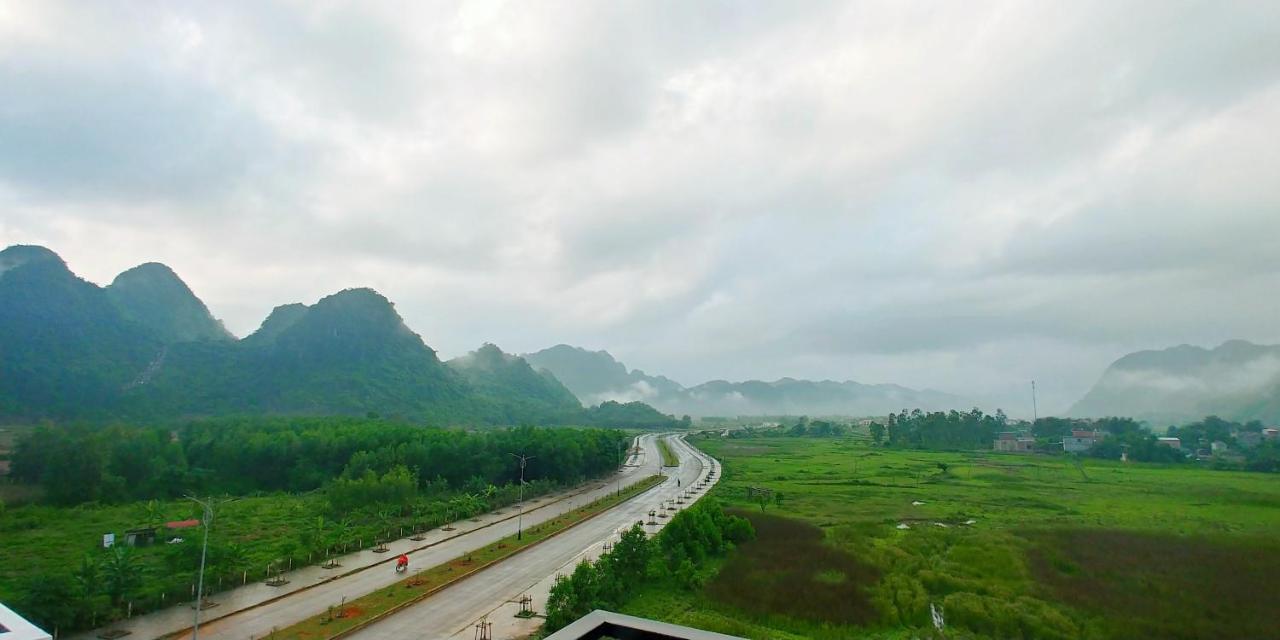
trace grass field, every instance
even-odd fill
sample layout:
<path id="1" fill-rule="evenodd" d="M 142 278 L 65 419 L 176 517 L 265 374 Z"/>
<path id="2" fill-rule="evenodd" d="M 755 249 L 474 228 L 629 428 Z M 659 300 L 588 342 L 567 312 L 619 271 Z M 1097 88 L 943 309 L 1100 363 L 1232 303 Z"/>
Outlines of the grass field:
<path id="1" fill-rule="evenodd" d="M 662 459 L 662 463 L 664 467 L 674 467 L 679 466 L 679 459 L 671 448 L 666 438 L 659 438 L 657 441 Z"/>
<path id="2" fill-rule="evenodd" d="M 752 638 L 932 637 L 930 606 L 942 609 L 946 637 L 1029 638 L 1223 638 L 1275 637 L 1280 615 L 1271 598 L 1280 567 L 1280 476 L 1088 460 L 1080 468 L 1065 457 L 885 450 L 855 438 L 789 438 L 724 439 L 716 437 L 692 441 L 723 462 L 724 477 L 713 493 L 727 504 L 752 513 L 760 537 L 735 551 L 697 593 L 673 596 L 667 588 L 645 590 L 626 611 Z M 778 499 L 764 509 L 747 496 L 747 487 L 770 488 Z"/>
<path id="3" fill-rule="evenodd" d="M 329 539 L 339 546 L 336 550 L 367 548 L 383 537 L 408 535 L 416 523 L 437 526 L 451 518 L 470 517 L 470 513 L 406 515 L 392 510 L 379 514 L 354 514 L 347 522 L 335 523 L 322 491 L 305 494 L 272 494 L 243 497 L 218 508 L 210 542 L 210 566 L 206 574 L 206 590 L 213 593 L 240 585 L 242 580 L 255 581 L 266 578 L 268 565 L 284 567 L 322 562 L 323 554 L 306 550 L 306 539 Z M 114 532 L 121 541 L 125 531 L 147 523 L 200 517 L 198 507 L 188 500 L 118 505 L 87 504 L 69 508 L 40 505 L 9 506 L 0 516 L 0 600 L 9 604 L 21 603 L 33 583 L 53 577 L 71 576 L 86 557 L 103 563 L 109 553 L 101 548 L 102 533 Z M 199 528 L 168 533 L 165 539 L 175 536 L 185 537 L 189 543 L 175 545 L 159 544 L 133 549 L 133 557 L 141 578 L 127 599 L 137 614 L 190 600 L 199 556 Z M 528 483 L 525 498 L 533 498 L 556 489 L 552 484 Z M 506 488 L 490 502 L 499 507 L 515 502 L 516 488 Z M 104 622 L 123 613 L 116 607 L 83 621 L 84 625 Z"/>

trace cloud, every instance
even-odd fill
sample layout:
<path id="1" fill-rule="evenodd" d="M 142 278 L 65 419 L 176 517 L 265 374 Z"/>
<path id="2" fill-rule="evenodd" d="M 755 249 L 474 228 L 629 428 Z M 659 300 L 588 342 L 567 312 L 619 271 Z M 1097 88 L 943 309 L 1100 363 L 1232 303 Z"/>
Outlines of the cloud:
<path id="1" fill-rule="evenodd" d="M 1280 153 L 1270 141 L 1280 121 L 1280 9 L 1273 4 L 980 2 L 949 5 L 717 2 L 554 2 L 94 4 L 19 1 L 0 7 L 0 243 L 38 242 L 58 250 L 77 271 L 101 283 L 133 264 L 155 259 L 173 266 L 238 335 L 248 333 L 279 302 L 310 302 L 341 287 L 371 285 L 394 300 L 410 326 L 447 357 L 492 340 L 517 353 L 565 342 L 607 348 L 629 364 L 695 384 L 707 379 L 800 377 L 889 381 L 970 395 L 1020 393 L 1031 376 L 1067 405 L 1115 358 L 1134 349 L 1241 338 L 1277 342 L 1280 235 Z"/>

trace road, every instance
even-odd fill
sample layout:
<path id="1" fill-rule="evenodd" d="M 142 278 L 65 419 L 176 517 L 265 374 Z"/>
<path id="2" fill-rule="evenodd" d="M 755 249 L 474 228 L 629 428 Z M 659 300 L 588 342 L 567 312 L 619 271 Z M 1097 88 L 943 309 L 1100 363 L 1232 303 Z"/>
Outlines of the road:
<path id="1" fill-rule="evenodd" d="M 380 554 L 365 550 L 339 557 L 339 569 L 327 570 L 314 565 L 284 574 L 290 583 L 282 587 L 271 587 L 259 582 L 212 596 L 217 606 L 204 612 L 200 629 L 200 638 L 238 640 L 262 637 L 273 630 L 322 613 L 330 606 L 358 597 L 404 578 L 404 574 L 395 574 L 390 561 L 401 553 L 409 553 L 412 573 L 440 564 L 516 532 L 518 508 L 514 506 L 470 520 L 452 523 L 455 531 L 431 530 L 422 541 L 403 539 L 388 543 L 390 551 Z M 661 462 L 654 434 L 638 438 L 638 453 L 631 456 L 620 472 L 577 489 L 525 501 L 522 526 L 528 527 L 551 519 L 575 507 L 597 499 L 658 472 Z M 151 639 L 175 633 L 178 638 L 189 638 L 194 610 L 187 604 L 140 616 L 108 628 L 128 630 L 133 638 Z M 103 632 L 106 627 L 72 637 L 89 640 Z"/>
<path id="2" fill-rule="evenodd" d="M 526 594 L 532 596 L 534 610 L 541 612 L 556 575 L 569 572 L 583 559 L 598 557 L 605 543 L 616 542 L 620 532 L 639 522 L 647 522 L 649 510 L 660 510 L 706 477 L 709 470 L 716 470 L 715 479 L 719 477 L 718 463 L 672 435 L 669 439 L 680 461 L 679 469 L 668 469 L 669 478 L 662 484 L 595 518 L 570 529 L 485 571 L 466 579 L 407 609 L 347 637 L 364 640 L 438 638 L 470 639 L 476 637 L 475 625 L 482 617 L 494 623 L 492 630 L 494 640 L 525 637 L 541 626 L 542 618 L 524 619 L 514 617 L 519 610 L 518 598 Z M 659 526 L 645 526 L 648 532 L 655 533 Z M 693 499 L 705 494 L 705 490 L 697 493 Z M 656 450 L 652 457 L 661 460 Z"/>

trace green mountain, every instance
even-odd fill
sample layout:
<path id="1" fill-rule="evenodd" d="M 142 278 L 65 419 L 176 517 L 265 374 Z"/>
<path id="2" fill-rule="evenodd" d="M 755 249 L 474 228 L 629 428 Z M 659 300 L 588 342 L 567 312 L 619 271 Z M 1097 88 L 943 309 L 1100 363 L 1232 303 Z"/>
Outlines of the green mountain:
<path id="1" fill-rule="evenodd" d="M 916 390 L 889 384 L 868 385 L 850 381 L 814 381 L 785 378 L 770 382 L 755 380 L 736 382 L 716 380 L 687 388 L 665 377 L 649 375 L 639 370 L 629 370 L 605 351 L 591 351 L 563 344 L 524 356 L 533 366 L 545 369 L 559 379 L 585 403 L 643 401 L 662 411 L 678 415 L 878 415 L 910 408 L 937 410 L 972 407 L 972 403 L 956 396 L 932 390 Z"/>
<path id="2" fill-rule="evenodd" d="M 50 415 L 77 417 L 96 414 L 117 405 L 121 390 L 143 372 L 161 348 L 161 340 L 143 327 L 124 319 L 102 288 L 76 277 L 56 254 L 42 247 L 17 245 L 0 251 L 0 415 L 28 419 Z"/>
<path id="3" fill-rule="evenodd" d="M 1261 420 L 1271 424 L 1280 422 L 1280 345 L 1260 345 L 1241 340 L 1231 340 L 1211 349 L 1182 345 L 1158 351 L 1142 351 L 1128 354 L 1110 365 L 1095 385 L 1067 413 L 1076 417 L 1126 416 L 1150 422 L 1158 426 L 1187 423 L 1212 414 L 1235 421 Z"/>
<path id="4" fill-rule="evenodd" d="M 527 421 L 546 423 L 570 423 L 583 421 L 582 407 L 577 398 L 548 371 L 536 372 L 522 357 L 506 354 L 493 344 L 485 344 L 475 351 L 447 362 L 447 366 L 468 382 L 473 390 L 482 398 L 486 421 L 509 424 Z"/>
<path id="5" fill-rule="evenodd" d="M 609 407 L 587 410 L 551 373 L 535 371 L 528 363 L 489 344 L 446 365 L 403 321 L 391 302 L 372 289 L 348 289 L 324 298 L 313 305 L 291 304 L 275 308 L 257 331 L 240 341 L 231 336 L 170 268 L 152 262 L 126 271 L 105 289 L 76 277 L 56 254 L 42 247 L 16 246 L 0 251 L 0 419 L 68 418 L 154 420 L 204 416 L 272 414 L 314 415 L 379 413 L 445 424 L 603 424 L 593 420 L 666 428 L 676 421 L 642 405 L 622 411 Z"/>
<path id="6" fill-rule="evenodd" d="M 466 382 L 443 365 L 431 349 L 405 325 L 390 301 L 371 289 L 349 289 L 322 299 L 313 306 L 293 305 L 277 308 L 256 333 L 236 344 L 197 342 L 173 345 L 147 382 L 131 391 L 131 405 L 144 415 L 221 415 L 241 413 L 356 414 L 372 411 L 449 423 L 469 421 L 481 412 Z"/>
<path id="7" fill-rule="evenodd" d="M 119 274 L 105 290 L 107 296 L 126 319 L 144 326 L 165 343 L 188 342 L 202 340 L 230 340 L 235 339 L 178 276 L 167 266 L 153 262 L 143 264 Z"/>

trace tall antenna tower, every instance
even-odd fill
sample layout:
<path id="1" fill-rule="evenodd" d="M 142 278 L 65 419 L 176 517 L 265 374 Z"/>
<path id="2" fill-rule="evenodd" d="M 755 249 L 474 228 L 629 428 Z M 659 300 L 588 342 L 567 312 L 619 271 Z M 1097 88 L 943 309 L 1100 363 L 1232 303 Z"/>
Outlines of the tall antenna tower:
<path id="1" fill-rule="evenodd" d="M 1038 411 L 1036 399 L 1036 384 L 1033 379 L 1031 382 L 1031 389 L 1033 405 L 1033 426 L 1037 420 L 1038 422 Z"/>

